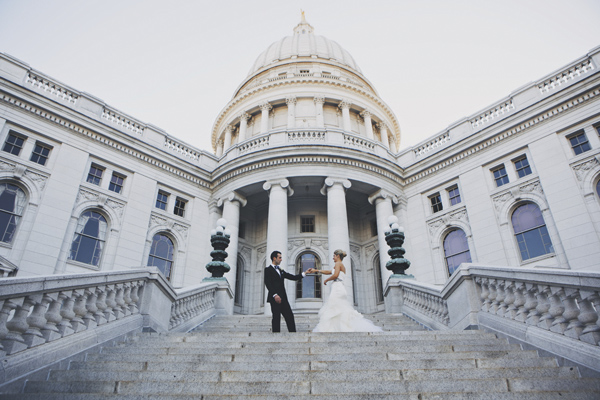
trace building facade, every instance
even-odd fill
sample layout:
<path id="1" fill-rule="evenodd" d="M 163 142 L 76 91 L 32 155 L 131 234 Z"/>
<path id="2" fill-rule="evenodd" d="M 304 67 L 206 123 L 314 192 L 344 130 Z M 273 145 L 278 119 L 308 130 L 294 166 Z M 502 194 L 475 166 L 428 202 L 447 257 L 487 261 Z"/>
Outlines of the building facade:
<path id="1" fill-rule="evenodd" d="M 211 131 L 213 152 L 197 149 L 90 96 L 59 82 L 7 54 L 0 54 L 0 265 L 4 274 L 27 276 L 158 267 L 176 288 L 198 284 L 209 275 L 204 266 L 211 260 L 210 232 L 223 217 L 231 233 L 226 277 L 234 291 L 233 313 L 256 314 L 266 312 L 263 273 L 271 250 L 281 250 L 286 270 L 298 272 L 311 267 L 330 269 L 334 249 L 342 248 L 349 254 L 344 264 L 352 270 L 347 285 L 357 309 L 370 313 L 384 310 L 384 290 L 391 273 L 384 267 L 389 258 L 384 237 L 389 217 L 395 214 L 406 233 L 406 257 L 413 263 L 408 272 L 421 282 L 443 285 L 462 262 L 504 266 L 600 271 L 600 48 L 531 84 L 518 89 L 491 106 L 459 121 L 415 146 L 399 151 L 401 135 L 398 120 L 357 66 L 351 55 L 335 42 L 315 34 L 312 26 L 303 19 L 290 35 L 272 44 L 257 58 L 248 75 L 219 114 Z M 319 279 L 311 276 L 299 283 L 289 282 L 288 292 L 296 312 L 318 311 L 327 295 Z"/>

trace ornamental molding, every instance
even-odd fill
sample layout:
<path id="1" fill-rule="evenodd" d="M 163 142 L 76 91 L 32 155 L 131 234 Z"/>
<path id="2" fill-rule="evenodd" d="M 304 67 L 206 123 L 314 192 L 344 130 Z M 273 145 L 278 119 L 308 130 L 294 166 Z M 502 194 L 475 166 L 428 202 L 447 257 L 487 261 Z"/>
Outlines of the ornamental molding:
<path id="1" fill-rule="evenodd" d="M 182 170 L 164 162 L 157 158 L 150 156 L 135 149 L 104 134 L 85 128 L 81 125 L 75 123 L 60 116 L 10 94 L 0 90 L 0 100 L 11 105 L 34 114 L 40 118 L 51 122 L 77 134 L 82 135 L 95 142 L 126 154 L 131 157 L 135 158 L 185 180 L 189 181 L 201 187 L 210 188 L 210 183 L 207 181 L 182 171 Z"/>
<path id="2" fill-rule="evenodd" d="M 251 262 L 252 248 L 248 246 L 245 245 L 244 244 L 238 252 L 239 253 L 243 256 L 244 260 L 249 264 L 251 264 Z"/>
<path id="3" fill-rule="evenodd" d="M 572 168 L 579 182 L 583 181 L 588 172 L 593 169 L 597 168 L 600 164 L 600 155 L 596 155 L 594 158 L 588 159 L 571 165 Z"/>
<path id="4" fill-rule="evenodd" d="M 86 188 L 80 187 L 76 200 L 75 208 L 76 208 L 86 202 L 93 202 L 101 208 L 107 207 L 113 210 L 117 216 L 121 219 L 123 216 L 124 210 L 126 203 L 122 201 L 117 200 L 106 195 L 102 193 Z"/>
<path id="5" fill-rule="evenodd" d="M 317 95 L 315 96 L 314 96 L 313 100 L 315 104 L 319 104 L 323 105 L 325 101 L 325 97 L 322 95 Z"/>
<path id="6" fill-rule="evenodd" d="M 348 179 L 344 178 L 331 177 L 327 177 L 324 182 L 324 184 L 320 191 L 321 194 L 326 196 L 329 190 L 334 188 L 335 185 L 341 185 L 343 191 L 344 190 L 349 189 L 352 185 L 350 181 Z"/>
<path id="7" fill-rule="evenodd" d="M 378 248 L 373 242 L 365 247 L 365 254 L 367 259 L 370 259 L 374 252 L 378 250 Z"/>
<path id="8" fill-rule="evenodd" d="M 49 176 L 34 171 L 21 164 L 8 162 L 0 160 L 0 171 L 2 171 L 13 174 L 13 178 L 17 180 L 23 180 L 23 178 L 27 178 L 35 187 L 41 193 L 44 189 L 48 180 Z"/>
<path id="9" fill-rule="evenodd" d="M 368 202 L 373 205 L 376 201 L 378 199 L 390 199 L 392 203 L 396 205 L 399 204 L 399 200 L 397 196 L 388 191 L 384 189 L 380 189 L 368 196 Z"/>
<path id="10" fill-rule="evenodd" d="M 528 194 L 533 194 L 544 197 L 544 193 L 540 182 L 538 177 L 536 180 L 531 181 L 518 185 L 514 186 L 492 196 L 492 200 L 495 207 L 498 212 L 502 210 L 507 202 L 521 199 L 522 196 Z"/>
<path id="11" fill-rule="evenodd" d="M 353 257 L 357 264 L 357 270 L 361 271 L 360 270 L 360 252 L 361 248 L 359 246 L 350 244 L 350 252 L 352 257 Z"/>
<path id="12" fill-rule="evenodd" d="M 185 242 L 187 239 L 190 226 L 182 223 L 166 216 L 157 214 L 153 212 L 150 217 L 149 224 L 148 226 L 149 230 L 157 228 L 161 228 L 173 232 L 175 232 L 179 235 L 175 235 L 183 238 Z"/>
<path id="13" fill-rule="evenodd" d="M 259 108 L 260 108 L 262 112 L 262 110 L 266 110 L 268 111 L 273 109 L 271 108 L 273 108 L 271 104 L 267 102 L 264 102 L 259 104 Z"/>
<path id="14" fill-rule="evenodd" d="M 436 173 L 441 170 L 454 165 L 462 161 L 472 155 L 493 147 L 503 141 L 523 132 L 527 131 L 531 128 L 547 122 L 557 116 L 571 111 L 592 100 L 597 100 L 600 95 L 600 88 L 596 88 L 588 91 L 587 92 L 553 107 L 542 113 L 528 119 L 514 126 L 510 129 L 501 132 L 476 145 L 464 150 L 450 158 L 445 160 L 414 175 L 406 178 L 405 183 L 408 184 Z"/>
<path id="15" fill-rule="evenodd" d="M 240 207 L 244 207 L 247 203 L 247 199 L 245 197 L 234 191 L 232 191 L 232 192 L 223 197 L 219 198 L 216 205 L 220 207 L 224 205 L 225 201 L 232 202 L 238 202 L 240 205 Z"/>
<path id="16" fill-rule="evenodd" d="M 445 213 L 441 215 L 436 214 L 435 218 L 427 221 L 429 232 L 431 237 L 436 237 L 435 233 L 442 229 L 455 225 L 459 225 L 463 226 L 466 224 L 468 227 L 469 221 L 466 206 L 454 210 L 450 210 Z"/>

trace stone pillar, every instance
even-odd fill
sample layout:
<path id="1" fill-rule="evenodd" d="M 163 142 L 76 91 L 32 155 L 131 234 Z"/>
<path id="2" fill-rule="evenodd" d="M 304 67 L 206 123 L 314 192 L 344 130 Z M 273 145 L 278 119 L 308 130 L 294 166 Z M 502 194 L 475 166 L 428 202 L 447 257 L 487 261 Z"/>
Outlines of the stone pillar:
<path id="1" fill-rule="evenodd" d="M 328 245 L 329 249 L 329 264 L 333 270 L 334 266 L 333 259 L 333 252 L 338 249 L 344 250 L 348 255 L 343 261 L 347 270 L 345 283 L 349 301 L 354 304 L 351 266 L 349 237 L 348 218 L 346 204 L 345 191 L 351 187 L 351 182 L 346 179 L 327 177 L 320 193 L 327 196 Z"/>
<path id="2" fill-rule="evenodd" d="M 324 100 L 324 96 L 320 95 L 318 95 L 314 97 L 314 101 L 316 108 L 316 127 L 319 128 L 324 128 L 325 126 L 324 121 L 323 108 Z"/>
<path id="3" fill-rule="evenodd" d="M 297 100 L 295 96 L 289 96 L 286 98 L 286 102 L 288 109 L 288 118 L 287 129 L 291 129 L 295 128 L 295 118 L 296 120 L 295 111 L 295 106 L 297 102 Z"/>
<path id="4" fill-rule="evenodd" d="M 247 204 L 247 200 L 245 198 L 234 191 L 223 198 L 218 200 L 217 205 L 219 207 L 223 206 L 223 217 L 227 222 L 226 228 L 230 230 L 230 243 L 227 249 L 228 257 L 224 260 L 231 268 L 228 274 L 227 279 L 230 284 L 231 289 L 235 291 L 236 283 L 236 276 L 239 234 L 240 210 L 243 207 Z M 228 315 L 233 314 L 233 302 L 231 302 L 231 310 L 229 310 Z"/>
<path id="5" fill-rule="evenodd" d="M 394 215 L 393 207 L 392 203 L 398 204 L 398 200 L 396 196 L 382 189 L 380 189 L 369 196 L 368 200 L 370 204 L 374 204 L 376 209 L 376 215 L 379 251 L 382 281 L 384 289 L 389 278 L 393 273 L 385 267 L 390 258 L 388 253 L 389 247 L 386 241 L 384 232 L 389 226 L 387 221 L 390 216 Z"/>
<path id="6" fill-rule="evenodd" d="M 225 128 L 225 134 L 223 150 L 226 151 L 231 147 L 232 137 L 233 126 L 229 125 Z"/>
<path id="7" fill-rule="evenodd" d="M 251 116 L 247 113 L 243 111 L 240 115 L 240 130 L 238 138 L 238 143 L 240 143 L 246 139 L 247 129 L 248 120 Z"/>
<path id="8" fill-rule="evenodd" d="M 287 179 L 266 181 L 262 188 L 269 192 L 268 224 L 267 229 L 267 246 L 266 253 L 267 263 L 270 264 L 270 254 L 276 250 L 282 253 L 282 261 L 281 268 L 285 269 L 288 263 L 287 255 L 288 243 L 288 218 L 287 197 L 292 195 L 293 191 Z M 271 313 L 270 307 L 265 298 L 265 314 L 270 315 Z"/>
<path id="9" fill-rule="evenodd" d="M 216 151 L 216 155 L 217 157 L 221 157 L 223 154 L 224 143 L 223 141 L 219 141 L 217 144 Z"/>
<path id="10" fill-rule="evenodd" d="M 365 110 L 360 114 L 364 119 L 365 129 L 367 138 L 371 139 L 372 141 L 374 138 L 372 123 L 370 111 L 366 110 Z"/>
<path id="11" fill-rule="evenodd" d="M 259 106 L 261 110 L 261 133 L 265 133 L 268 132 L 268 126 L 269 112 L 272 108 L 272 106 L 267 102 L 260 104 Z"/>
<path id="12" fill-rule="evenodd" d="M 385 123 L 381 122 L 379 124 L 378 122 L 378 127 L 380 130 L 381 141 L 384 145 L 384 146 L 389 148 L 388 131 L 387 125 Z"/>
<path id="13" fill-rule="evenodd" d="M 344 131 L 349 132 L 351 131 L 351 126 L 350 115 L 349 111 L 351 104 L 348 100 L 343 100 L 338 106 L 342 111 L 343 129 Z"/>

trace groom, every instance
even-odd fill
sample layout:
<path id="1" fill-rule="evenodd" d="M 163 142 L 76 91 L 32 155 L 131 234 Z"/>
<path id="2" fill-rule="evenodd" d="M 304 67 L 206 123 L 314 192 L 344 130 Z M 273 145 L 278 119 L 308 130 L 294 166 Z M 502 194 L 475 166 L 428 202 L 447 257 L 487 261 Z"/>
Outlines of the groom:
<path id="1" fill-rule="evenodd" d="M 277 251 L 272 251 L 271 256 L 272 264 L 265 268 L 264 281 L 268 291 L 267 301 L 270 303 L 272 312 L 272 332 L 280 332 L 280 328 L 281 314 L 284 318 L 289 332 L 296 332 L 294 316 L 288 301 L 284 285 L 284 280 L 287 279 L 297 281 L 305 277 L 305 273 L 293 275 L 282 270 L 279 266 L 282 260 L 281 252 Z"/>

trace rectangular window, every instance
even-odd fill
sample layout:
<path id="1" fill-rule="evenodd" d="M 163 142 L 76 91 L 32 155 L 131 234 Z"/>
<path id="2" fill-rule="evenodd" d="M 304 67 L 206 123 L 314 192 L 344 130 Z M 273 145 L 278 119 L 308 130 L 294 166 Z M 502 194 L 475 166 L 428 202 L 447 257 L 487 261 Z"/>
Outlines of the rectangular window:
<path id="1" fill-rule="evenodd" d="M 443 207 L 440 193 L 437 193 L 429 197 L 431 204 L 433 213 L 435 213 L 443 210 Z"/>
<path id="2" fill-rule="evenodd" d="M 580 132 L 568 138 L 575 155 L 578 155 L 584 152 L 591 150 L 591 147 L 586 136 L 585 132 Z"/>
<path id="3" fill-rule="evenodd" d="M 186 202 L 184 199 L 177 197 L 174 209 L 174 214 L 179 216 L 184 217 L 185 208 Z"/>
<path id="4" fill-rule="evenodd" d="M 36 142 L 34 149 L 31 155 L 30 161 L 32 161 L 44 166 L 48 158 L 51 147 L 46 145 L 39 142 Z"/>
<path id="5" fill-rule="evenodd" d="M 104 169 L 98 165 L 92 164 L 89 171 L 87 179 L 87 182 L 90 183 L 97 185 L 100 185 L 101 180 Z"/>
<path id="6" fill-rule="evenodd" d="M 315 217 L 313 216 L 301 216 L 301 232 L 304 233 L 315 232 Z"/>
<path id="7" fill-rule="evenodd" d="M 509 183 L 509 181 L 506 170 L 504 165 L 501 165 L 501 166 L 493 170 L 492 169 L 493 174 L 497 187 L 499 187 L 505 184 Z"/>
<path id="8" fill-rule="evenodd" d="M 24 137 L 16 135 L 10 132 L 2 150 L 17 156 L 19 155 L 25 141 Z"/>
<path id="9" fill-rule="evenodd" d="M 156 203 L 155 207 L 164 210 L 166 210 L 168 201 L 169 193 L 164 192 L 159 190 L 157 197 Z"/>
<path id="10" fill-rule="evenodd" d="M 519 178 L 521 178 L 532 173 L 532 171 L 526 156 L 522 156 L 524 157 L 518 159 L 514 161 L 515 167 L 518 174 Z"/>
<path id="11" fill-rule="evenodd" d="M 113 173 L 110 184 L 109 185 L 109 190 L 120 194 L 122 191 L 124 183 L 125 178 L 124 176 L 117 173 Z"/>
<path id="12" fill-rule="evenodd" d="M 371 232 L 371 236 L 374 237 L 378 235 L 377 223 L 376 219 L 371 219 L 370 222 Z"/>
<path id="13" fill-rule="evenodd" d="M 461 199 L 459 190 L 457 186 L 455 186 L 449 189 L 448 190 L 448 194 L 450 202 L 452 206 L 457 204 L 461 202 Z"/>

